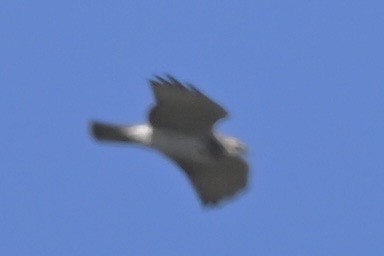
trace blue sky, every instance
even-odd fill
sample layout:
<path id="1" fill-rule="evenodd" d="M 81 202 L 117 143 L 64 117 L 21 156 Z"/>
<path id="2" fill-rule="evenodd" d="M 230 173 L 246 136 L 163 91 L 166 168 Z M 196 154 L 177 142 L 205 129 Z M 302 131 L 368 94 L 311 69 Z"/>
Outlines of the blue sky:
<path id="1" fill-rule="evenodd" d="M 8 255 L 274 255 L 384 255 L 384 135 L 384 50 L 384 18 L 382 1 L 198 1 L 16 1 L 0 2 L 0 118 L 1 122 L 0 221 L 0 255 Z M 253 169 L 248 192 L 218 209 L 206 209 L 201 206 L 190 184 L 174 164 L 155 152 L 132 146 L 98 144 L 89 136 L 88 121 L 94 119 L 119 123 L 143 123 L 153 98 L 147 81 L 153 75 L 171 73 L 181 80 L 190 82 L 228 109 L 231 118 L 216 127 L 222 132 L 237 136 L 247 143 L 250 149 L 248 159 Z"/>

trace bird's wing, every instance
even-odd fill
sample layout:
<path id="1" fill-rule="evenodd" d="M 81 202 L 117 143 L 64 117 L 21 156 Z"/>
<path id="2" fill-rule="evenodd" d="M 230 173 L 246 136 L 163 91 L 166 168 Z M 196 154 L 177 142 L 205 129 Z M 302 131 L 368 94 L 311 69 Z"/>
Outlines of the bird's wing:
<path id="1" fill-rule="evenodd" d="M 247 186 L 249 165 L 240 157 L 226 155 L 228 156 L 223 156 L 208 163 L 202 163 L 190 162 L 183 160 L 175 160 L 178 165 L 184 170 L 192 183 L 201 200 L 204 205 L 215 205 L 224 199 L 231 197 L 243 190 Z"/>
<path id="2" fill-rule="evenodd" d="M 156 77 L 155 81 L 150 79 L 150 83 L 153 89 L 156 101 L 156 105 L 150 110 L 149 120 L 153 127 L 158 128 L 163 128 L 187 134 L 197 134 L 210 133 L 213 125 L 218 120 L 227 116 L 227 112 L 219 105 L 210 99 L 190 84 L 188 88 L 171 76 L 167 76 L 167 78 Z"/>

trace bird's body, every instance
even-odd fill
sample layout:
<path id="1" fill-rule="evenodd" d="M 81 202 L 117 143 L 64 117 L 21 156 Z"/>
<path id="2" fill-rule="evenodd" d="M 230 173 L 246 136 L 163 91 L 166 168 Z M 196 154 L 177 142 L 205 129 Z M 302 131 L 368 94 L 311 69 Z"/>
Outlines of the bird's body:
<path id="1" fill-rule="evenodd" d="M 176 162 L 186 173 L 192 182 L 204 204 L 215 204 L 225 198 L 232 196 L 245 187 L 247 183 L 248 171 L 248 166 L 242 157 L 245 150 L 245 145 L 235 138 L 215 134 L 212 129 L 213 124 L 219 119 L 227 115 L 225 110 L 194 88 L 190 90 L 172 77 L 168 77 L 169 81 L 158 77 L 158 81 L 150 81 L 154 89 L 157 104 L 151 110 L 148 124 L 124 126 L 113 125 L 96 122 L 92 123 L 92 132 L 96 139 L 106 141 L 112 141 L 136 143 L 155 149 Z"/>
<path id="2" fill-rule="evenodd" d="M 203 162 L 211 159 L 208 145 L 201 139 L 196 136 L 182 134 L 178 132 L 161 129 L 155 129 L 147 124 L 123 126 L 94 122 L 93 125 L 93 133 L 97 139 L 107 141 L 122 141 L 140 144 L 154 149 L 173 159 L 173 158 L 182 159 L 188 159 L 192 161 Z M 112 138 L 108 134 L 112 134 L 116 137 Z M 114 133 L 110 133 L 113 129 Z"/>

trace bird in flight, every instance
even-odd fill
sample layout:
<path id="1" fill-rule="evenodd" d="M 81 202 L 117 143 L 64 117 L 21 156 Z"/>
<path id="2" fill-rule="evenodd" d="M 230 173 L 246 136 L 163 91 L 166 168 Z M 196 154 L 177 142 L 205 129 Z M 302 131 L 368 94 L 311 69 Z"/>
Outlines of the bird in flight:
<path id="1" fill-rule="evenodd" d="M 91 122 L 91 131 L 95 139 L 102 141 L 130 143 L 137 143 L 157 150 L 175 162 L 185 173 L 196 190 L 203 205 L 215 206 L 225 199 L 233 197 L 245 188 L 247 184 L 249 167 L 243 157 L 246 152 L 246 146 L 236 138 L 222 135 L 217 133 L 213 130 L 215 123 L 228 115 L 225 109 L 216 103 L 190 84 L 183 84 L 170 75 L 163 77 L 157 76 L 149 81 L 155 96 L 156 103 L 150 110 L 148 123 L 135 125 L 117 125 L 95 122 Z"/>

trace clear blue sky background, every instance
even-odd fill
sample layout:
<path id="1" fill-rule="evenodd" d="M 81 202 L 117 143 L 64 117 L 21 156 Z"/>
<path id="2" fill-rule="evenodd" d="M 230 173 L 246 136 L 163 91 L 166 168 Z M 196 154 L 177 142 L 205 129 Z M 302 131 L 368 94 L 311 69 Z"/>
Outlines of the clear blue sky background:
<path id="1" fill-rule="evenodd" d="M 384 5 L 382 1 L 141 1 L 16 1 L 0 2 L 0 129 L 1 133 L 0 210 L 0 255 L 20 255 L 288 255 L 384 255 L 384 102 Z M 89 136 L 88 121 L 94 119 L 122 123 L 144 122 L 153 97 L 147 82 L 153 74 L 171 73 L 181 80 L 191 82 L 229 110 L 231 118 L 217 127 L 220 131 L 237 136 L 246 142 L 251 150 L 248 159 L 252 167 L 251 185 L 245 194 L 217 209 L 206 209 L 201 206 L 190 184 L 174 164 L 155 152 L 138 147 L 98 144 Z"/>

